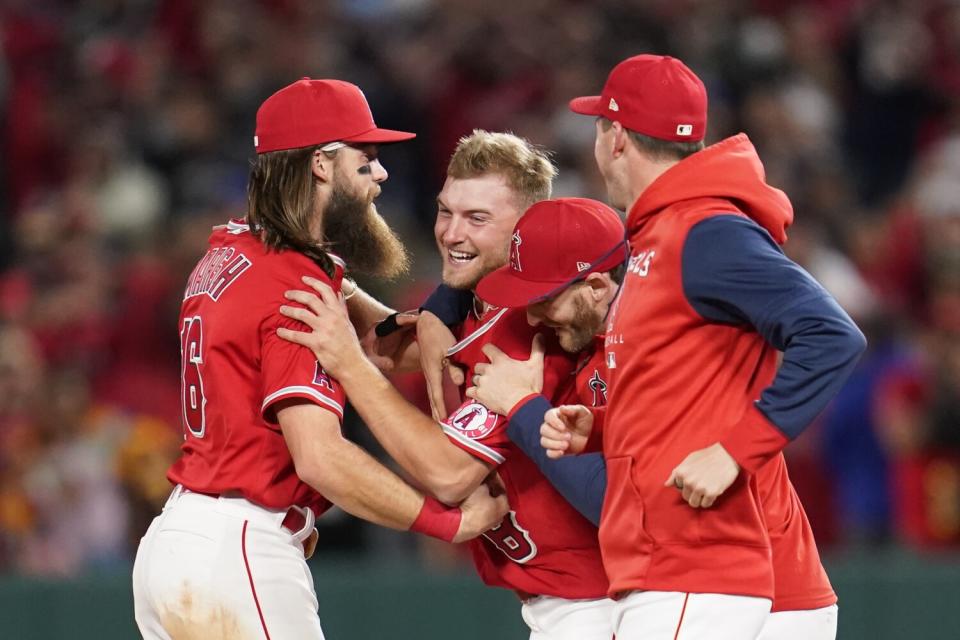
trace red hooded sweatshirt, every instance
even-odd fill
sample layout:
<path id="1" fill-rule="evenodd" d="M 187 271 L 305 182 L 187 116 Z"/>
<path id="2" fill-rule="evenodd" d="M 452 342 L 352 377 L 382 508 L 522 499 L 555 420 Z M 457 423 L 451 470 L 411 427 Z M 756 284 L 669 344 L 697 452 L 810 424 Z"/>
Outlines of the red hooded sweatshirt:
<path id="1" fill-rule="evenodd" d="M 632 590 L 700 592 L 773 597 L 771 550 L 755 470 L 771 459 L 776 467 L 771 474 L 787 482 L 779 451 L 789 440 L 753 404 L 775 377 L 778 353 L 749 325 L 714 322 L 697 313 L 684 293 L 681 257 L 691 227 L 708 218 L 723 215 L 749 217 L 781 245 L 794 215 L 786 194 L 766 184 L 762 165 L 746 135 L 740 134 L 690 156 L 669 169 L 644 191 L 628 213 L 627 226 L 632 252 L 622 290 L 609 315 L 605 351 L 612 385 L 603 434 L 603 448 L 608 470 L 608 485 L 600 529 L 600 541 L 612 594 Z M 670 473 L 688 454 L 720 441 L 742 467 L 738 478 L 710 509 L 691 509 L 676 489 L 663 486 Z M 833 591 L 823 594 L 827 605 Z"/>

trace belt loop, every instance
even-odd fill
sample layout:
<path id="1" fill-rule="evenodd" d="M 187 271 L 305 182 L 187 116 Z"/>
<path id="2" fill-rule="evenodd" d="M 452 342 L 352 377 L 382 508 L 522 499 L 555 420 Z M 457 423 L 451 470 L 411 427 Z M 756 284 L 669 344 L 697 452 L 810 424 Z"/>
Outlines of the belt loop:
<path id="1" fill-rule="evenodd" d="M 289 508 L 298 512 L 304 517 L 305 522 L 302 528 L 293 534 L 294 538 L 301 542 L 302 542 L 308 538 L 315 526 L 315 515 L 312 509 L 294 505 Z"/>
<path id="2" fill-rule="evenodd" d="M 166 501 L 163 510 L 165 510 L 177 501 L 184 491 L 184 488 L 182 484 L 177 484 Z"/>

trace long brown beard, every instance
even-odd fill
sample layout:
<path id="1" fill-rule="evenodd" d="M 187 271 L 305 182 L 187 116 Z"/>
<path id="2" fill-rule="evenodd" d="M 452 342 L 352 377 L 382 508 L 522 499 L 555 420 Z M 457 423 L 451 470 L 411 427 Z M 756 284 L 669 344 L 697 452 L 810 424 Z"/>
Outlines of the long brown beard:
<path id="1" fill-rule="evenodd" d="M 338 185 L 334 185 L 323 215 L 323 233 L 326 244 L 332 252 L 344 259 L 351 271 L 378 278 L 393 279 L 406 273 L 409 267 L 409 256 L 400 239 L 377 211 L 372 201 L 350 193 Z"/>

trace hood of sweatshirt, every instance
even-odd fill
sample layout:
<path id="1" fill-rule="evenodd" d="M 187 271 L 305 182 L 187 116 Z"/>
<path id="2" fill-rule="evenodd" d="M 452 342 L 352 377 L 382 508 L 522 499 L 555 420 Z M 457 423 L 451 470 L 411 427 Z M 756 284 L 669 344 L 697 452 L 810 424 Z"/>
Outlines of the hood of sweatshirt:
<path id="1" fill-rule="evenodd" d="M 753 145 L 745 134 L 741 133 L 710 146 L 686 158 L 670 168 L 648 186 L 631 208 L 627 218 L 627 228 L 631 236 L 649 218 L 666 208 L 686 201 L 702 199 L 726 199 L 769 232 L 778 245 L 786 241 L 786 230 L 793 220 L 793 208 L 786 194 L 766 183 L 764 168 Z"/>

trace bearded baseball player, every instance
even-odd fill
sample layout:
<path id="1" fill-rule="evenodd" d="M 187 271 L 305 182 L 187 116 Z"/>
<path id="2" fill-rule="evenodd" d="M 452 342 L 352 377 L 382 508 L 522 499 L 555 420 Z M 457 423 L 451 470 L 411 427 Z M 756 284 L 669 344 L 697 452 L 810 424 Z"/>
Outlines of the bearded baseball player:
<path id="1" fill-rule="evenodd" d="M 608 481 L 599 535 L 612 592 L 618 594 L 614 621 L 617 637 L 672 640 L 678 637 L 735 640 L 757 637 L 766 623 L 774 595 L 774 577 L 759 469 L 771 462 L 782 465 L 781 449 L 804 429 L 843 384 L 866 345 L 863 335 L 830 295 L 780 250 L 793 214 L 787 195 L 765 183 L 763 166 L 747 137 L 741 134 L 704 148 L 708 97 L 702 81 L 678 59 L 643 54 L 620 63 L 611 71 L 601 95 L 573 99 L 570 109 L 596 118 L 595 158 L 613 206 L 626 211 L 631 253 L 622 289 L 611 309 L 604 344 L 610 391 L 602 436 L 589 442 L 603 445 Z M 583 450 L 595 418 L 586 407 L 548 412 L 541 434 L 552 455 Z"/>
<path id="2" fill-rule="evenodd" d="M 287 296 L 311 309 L 286 308 L 282 312 L 315 328 L 312 333 L 281 330 L 279 335 L 310 348 L 325 368 L 342 383 L 348 397 L 382 445 L 414 478 L 442 499 L 453 503 L 471 491 L 495 468 L 503 480 L 512 509 L 499 525 L 471 544 L 476 567 L 485 583 L 514 590 L 523 602 L 522 614 L 534 640 L 610 640 L 612 601 L 606 598 L 607 582 L 599 553 L 596 527 L 578 513 L 506 436 L 507 419 L 470 399 L 438 425 L 436 421 L 406 402 L 372 364 L 364 358 L 342 306 L 329 285 L 310 278 L 316 293 L 290 291 Z M 544 154 L 516 136 L 478 131 L 461 141 L 449 164 L 446 182 L 439 196 L 435 236 L 443 261 L 443 280 L 448 286 L 470 291 L 485 274 L 508 262 L 514 225 L 528 205 L 548 197 L 555 170 Z M 497 309 L 478 302 L 459 330 L 460 341 L 450 350 L 450 358 L 469 372 L 484 359 L 483 345 L 494 342 L 510 356 L 527 359 L 536 330 L 528 324 L 523 310 Z M 557 403 L 570 395 L 574 363 L 554 337 L 544 341 L 543 393 Z"/>
<path id="3" fill-rule="evenodd" d="M 419 493 L 342 436 L 340 429 L 345 398 L 340 384 L 307 351 L 276 337 L 278 327 L 304 328 L 279 314 L 284 291 L 297 285 L 305 272 L 339 292 L 347 259 L 356 269 L 387 276 L 403 268 L 406 254 L 372 204 L 388 175 L 378 159 L 378 145 L 410 139 L 413 134 L 377 128 L 360 88 L 343 81 L 304 79 L 275 92 L 258 110 L 254 143 L 257 154 L 248 186 L 248 216 L 213 229 L 208 249 L 187 281 L 180 315 L 184 437 L 181 456 L 167 474 L 175 487 L 162 513 L 156 517 L 139 545 L 133 575 L 136 620 L 143 637 L 323 638 L 312 580 L 305 560 L 316 542 L 315 518 L 333 504 L 356 516 L 393 529 L 418 531 L 448 541 L 468 540 L 502 521 L 507 509 L 505 497 L 494 498 L 478 482 L 459 509 Z M 325 251 L 334 246 L 343 257 Z"/>
<path id="4" fill-rule="evenodd" d="M 579 354 L 576 402 L 593 410 L 606 404 L 609 391 L 602 334 L 606 314 L 616 295 L 624 270 L 620 267 L 604 272 L 603 256 L 618 255 L 621 265 L 626 258 L 622 248 L 625 230 L 616 211 L 591 200 L 563 199 L 539 203 L 525 213 L 514 230 L 515 254 L 509 264 L 483 278 L 476 289 L 481 298 L 500 307 L 525 307 L 530 325 L 544 325 L 556 331 L 564 349 Z M 756 477 L 772 551 L 774 579 L 773 611 L 759 636 L 759 640 L 833 640 L 836 635 L 837 611 L 836 596 L 823 569 L 808 520 L 788 478 L 781 457 L 759 468 Z M 529 361 L 513 360 L 491 344 L 483 348 L 492 363 L 475 367 L 474 385 L 466 393 L 494 411 L 510 416 L 508 434 L 538 465 L 563 496 L 592 521 L 598 524 L 606 485 L 606 470 L 602 458 L 596 459 L 593 467 L 564 465 L 571 458 L 551 459 L 540 445 L 540 425 L 552 405 L 538 390 L 541 384 L 542 347 L 536 346 Z"/>

